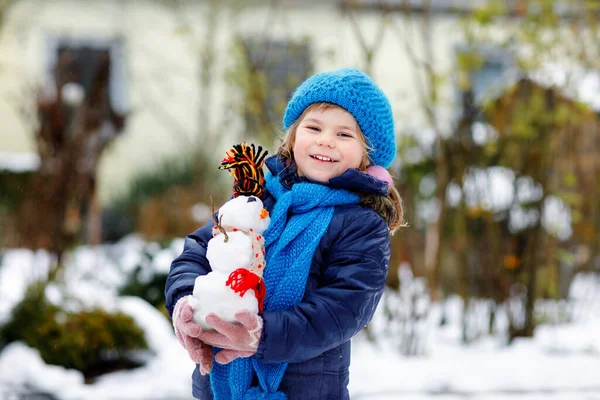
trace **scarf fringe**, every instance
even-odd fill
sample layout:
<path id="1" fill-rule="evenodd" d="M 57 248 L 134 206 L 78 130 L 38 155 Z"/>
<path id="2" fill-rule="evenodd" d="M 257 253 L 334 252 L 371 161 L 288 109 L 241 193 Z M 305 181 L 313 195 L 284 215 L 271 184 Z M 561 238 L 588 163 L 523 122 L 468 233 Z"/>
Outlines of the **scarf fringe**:
<path id="1" fill-rule="evenodd" d="M 263 392 L 260 387 L 253 387 L 245 394 L 244 400 L 287 400 L 287 396 L 281 392 Z"/>

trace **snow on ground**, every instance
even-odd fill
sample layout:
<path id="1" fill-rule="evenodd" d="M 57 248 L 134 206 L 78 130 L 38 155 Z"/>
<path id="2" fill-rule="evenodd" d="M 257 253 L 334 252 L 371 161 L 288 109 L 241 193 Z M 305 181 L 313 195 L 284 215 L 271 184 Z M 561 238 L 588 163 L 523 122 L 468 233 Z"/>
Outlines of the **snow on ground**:
<path id="1" fill-rule="evenodd" d="M 404 398 L 403 394 L 433 394 L 453 393 L 474 396 L 487 399 L 491 394 L 516 394 L 553 392 L 566 393 L 588 390 L 600 395 L 600 386 L 597 379 L 597 372 L 600 365 L 600 359 L 597 354 L 574 353 L 556 354 L 547 351 L 535 341 L 523 340 L 511 346 L 504 348 L 486 343 L 465 348 L 455 344 L 436 344 L 430 355 L 416 358 L 403 358 L 387 346 L 375 346 L 369 343 L 357 341 L 353 355 L 352 377 L 350 387 L 354 398 Z"/>
<path id="2" fill-rule="evenodd" d="M 401 399 L 418 400 L 434 398 L 438 400 L 474 399 L 491 400 L 517 399 L 534 400 L 600 399 L 600 383 L 597 377 L 600 366 L 600 283 L 598 277 L 579 275 L 572 285 L 572 313 L 574 320 L 568 324 L 543 325 L 537 328 L 534 339 L 520 339 L 506 347 L 504 338 L 486 336 L 467 346 L 461 345 L 459 319 L 462 302 L 455 298 L 446 303 L 445 310 L 449 323 L 442 327 L 437 325 L 442 309 L 439 304 L 432 304 L 420 339 L 423 356 L 402 356 L 399 350 L 400 342 L 387 331 L 382 303 L 374 319 L 372 332 L 378 337 L 377 343 L 371 342 L 363 332 L 354 339 L 350 386 L 351 398 L 377 400 Z M 85 385 L 79 372 L 45 364 L 37 352 L 21 343 L 11 343 L 0 352 L 0 398 L 11 398 L 9 394 L 33 389 L 53 394 L 60 399 L 104 400 L 109 399 L 191 399 L 191 375 L 193 365 L 173 334 L 170 323 L 156 310 L 140 298 L 115 296 L 126 275 L 138 266 L 151 270 L 165 272 L 170 262 L 182 249 L 183 241 L 177 241 L 165 250 L 132 236 L 113 246 L 79 247 L 68 259 L 65 272 L 66 284 L 49 291 L 48 297 L 57 302 L 74 295 L 80 300 L 71 307 L 84 307 L 99 304 L 108 309 L 122 311 L 132 316 L 145 331 L 149 345 L 154 354 L 143 368 L 104 375 L 92 384 Z M 0 323 L 6 320 L 12 307 L 21 300 L 27 283 L 47 274 L 50 259 L 46 253 L 18 249 L 4 251 L 0 264 Z M 151 260 L 143 254 L 153 254 Z"/>
<path id="3" fill-rule="evenodd" d="M 21 172 L 34 171 L 38 169 L 40 165 L 39 155 L 34 152 L 0 152 L 0 171 L 4 170 L 19 173 Z"/>

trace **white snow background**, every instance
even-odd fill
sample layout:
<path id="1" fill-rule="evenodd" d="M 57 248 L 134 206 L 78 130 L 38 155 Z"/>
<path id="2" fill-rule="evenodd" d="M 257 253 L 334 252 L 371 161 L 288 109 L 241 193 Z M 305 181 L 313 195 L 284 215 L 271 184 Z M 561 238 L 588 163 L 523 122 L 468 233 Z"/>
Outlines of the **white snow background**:
<path id="1" fill-rule="evenodd" d="M 461 301 L 454 296 L 443 305 L 429 303 L 426 294 L 417 299 L 414 310 L 422 315 L 421 323 L 410 325 L 402 322 L 411 293 L 424 293 L 424 283 L 402 269 L 403 288 L 400 293 L 390 291 L 384 296 L 374 320 L 369 326 L 371 335 L 377 338 L 376 342 L 368 341 L 366 332 L 359 334 L 353 341 L 350 391 L 352 399 L 401 399 L 411 400 L 434 399 L 444 400 L 465 399 L 501 400 L 505 399 L 600 400 L 600 278 L 590 274 L 578 274 L 571 286 L 568 302 L 539 302 L 537 311 L 554 315 L 557 322 L 565 312 L 571 317 L 568 323 L 555 323 L 538 326 L 533 339 L 520 339 L 507 346 L 504 335 L 483 335 L 468 346 L 461 344 Z M 9 344 L 0 354 L 0 399 L 20 399 L 16 393 L 34 390 L 50 393 L 59 399 L 191 399 L 191 374 L 194 366 L 172 332 L 169 321 L 145 301 L 135 297 L 118 297 L 118 289 L 137 265 L 143 265 L 147 274 L 168 271 L 171 260 L 181 252 L 184 240 L 176 240 L 166 250 L 132 235 L 115 244 L 96 247 L 80 247 L 66 257 L 64 285 L 48 287 L 47 296 L 53 302 L 63 302 L 68 298 L 67 306 L 76 309 L 98 305 L 109 310 L 120 310 L 132 316 L 145 331 L 148 343 L 154 354 L 142 368 L 103 375 L 91 384 L 85 384 L 81 373 L 44 363 L 37 351 L 19 343 Z M 20 301 L 29 282 L 46 276 L 50 259 L 47 253 L 18 249 L 4 249 L 0 262 L 0 324 L 6 321 L 13 306 Z M 471 304 L 475 309 L 470 326 L 486 326 L 488 305 L 484 300 Z M 392 323 L 384 316 L 387 304 L 400 318 Z M 400 350 L 412 346 L 420 356 L 403 356 Z M 499 311 L 496 325 L 501 333 L 505 319 Z M 447 324 L 438 326 L 442 309 L 447 317 Z M 145 251 L 153 254 L 151 263 L 144 255 Z"/>

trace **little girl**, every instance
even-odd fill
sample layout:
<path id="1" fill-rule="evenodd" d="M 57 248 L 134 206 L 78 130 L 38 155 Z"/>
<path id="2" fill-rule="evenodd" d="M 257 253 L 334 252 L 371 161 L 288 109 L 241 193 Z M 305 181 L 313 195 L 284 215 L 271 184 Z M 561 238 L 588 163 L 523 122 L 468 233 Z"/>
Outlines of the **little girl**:
<path id="1" fill-rule="evenodd" d="M 183 252 L 172 264 L 166 287 L 166 304 L 178 337 L 197 366 L 193 375 L 193 396 L 202 400 L 218 399 L 348 399 L 350 341 L 371 319 L 384 290 L 390 252 L 390 234 L 402 225 L 403 213 L 401 200 L 387 171 L 396 154 L 396 148 L 393 115 L 387 97 L 367 75 L 353 68 L 315 74 L 298 87 L 290 100 L 284 115 L 284 125 L 287 131 L 274 156 L 267 159 L 266 192 L 263 201 L 271 215 L 271 224 L 265 233 L 266 263 L 264 278 L 267 289 L 263 312 L 258 314 L 242 311 L 236 315 L 238 323 L 228 323 L 213 314 L 205 319 L 215 330 L 205 332 L 191 320 L 193 312 L 188 302 L 196 277 L 211 271 L 206 256 L 206 245 L 211 236 L 212 222 L 187 237 Z"/>

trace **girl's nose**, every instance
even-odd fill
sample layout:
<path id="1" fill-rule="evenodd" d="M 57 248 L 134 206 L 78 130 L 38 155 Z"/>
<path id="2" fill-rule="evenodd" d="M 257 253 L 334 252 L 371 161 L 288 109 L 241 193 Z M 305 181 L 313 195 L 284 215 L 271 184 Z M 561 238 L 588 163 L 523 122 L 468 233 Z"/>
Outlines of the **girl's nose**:
<path id="1" fill-rule="evenodd" d="M 330 134 L 326 132 L 323 132 L 317 137 L 316 142 L 318 145 L 323 146 L 334 147 L 334 142 Z"/>

